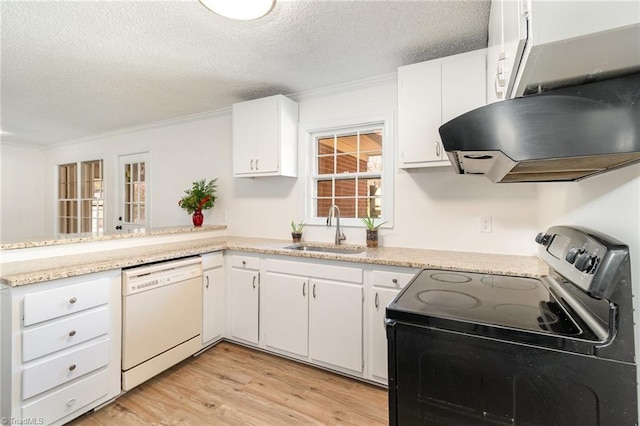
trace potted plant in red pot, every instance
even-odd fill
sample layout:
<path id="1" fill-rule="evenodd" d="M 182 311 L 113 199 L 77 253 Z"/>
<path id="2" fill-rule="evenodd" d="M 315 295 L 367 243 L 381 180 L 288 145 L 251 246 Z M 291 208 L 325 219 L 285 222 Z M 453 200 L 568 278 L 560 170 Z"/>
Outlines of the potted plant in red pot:
<path id="1" fill-rule="evenodd" d="M 205 178 L 194 182 L 192 188 L 188 190 L 185 190 L 185 195 L 178 202 L 179 206 L 186 210 L 188 214 L 192 214 L 193 225 L 196 227 L 202 226 L 204 218 L 202 211 L 213 207 L 217 197 L 215 195 L 217 186 L 216 182 L 217 178 L 207 182 Z"/>

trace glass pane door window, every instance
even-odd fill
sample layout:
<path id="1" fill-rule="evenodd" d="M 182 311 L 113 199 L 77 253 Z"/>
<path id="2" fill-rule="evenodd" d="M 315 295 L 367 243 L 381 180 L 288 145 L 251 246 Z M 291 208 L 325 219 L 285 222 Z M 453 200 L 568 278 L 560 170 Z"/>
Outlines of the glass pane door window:
<path id="1" fill-rule="evenodd" d="M 92 160 L 83 162 L 58 165 L 58 232 L 62 234 L 83 233 L 102 233 L 104 229 L 104 189 L 103 160 Z"/>
<path id="2" fill-rule="evenodd" d="M 121 179 L 120 189 L 121 193 L 120 200 L 120 225 L 129 228 L 139 228 L 147 226 L 147 210 L 148 200 L 147 196 L 148 190 L 147 186 L 148 182 L 147 176 L 148 154 L 138 154 L 134 155 L 120 156 L 120 175 Z"/>

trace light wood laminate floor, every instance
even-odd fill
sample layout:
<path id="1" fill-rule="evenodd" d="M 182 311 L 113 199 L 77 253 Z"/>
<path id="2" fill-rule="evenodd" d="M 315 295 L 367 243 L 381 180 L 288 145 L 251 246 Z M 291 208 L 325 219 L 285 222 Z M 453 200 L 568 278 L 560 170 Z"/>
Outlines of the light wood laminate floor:
<path id="1" fill-rule="evenodd" d="M 188 360 L 166 371 L 122 396 L 114 402 L 95 412 L 86 414 L 72 422 L 72 426 L 117 425 L 261 425 L 271 426 L 300 424 L 315 425 L 388 425 L 387 393 L 384 389 L 262 352 L 227 342 L 222 342 L 199 356 Z"/>

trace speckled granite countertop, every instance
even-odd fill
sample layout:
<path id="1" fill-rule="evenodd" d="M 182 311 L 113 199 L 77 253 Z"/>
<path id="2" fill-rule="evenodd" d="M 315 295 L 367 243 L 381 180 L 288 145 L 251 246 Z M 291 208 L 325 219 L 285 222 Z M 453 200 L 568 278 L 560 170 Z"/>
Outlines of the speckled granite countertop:
<path id="1" fill-rule="evenodd" d="M 10 286 L 18 286 L 103 271 L 117 269 L 226 249 L 238 251 L 308 258 L 356 262 L 366 264 L 451 270 L 530 277 L 542 276 L 548 274 L 548 267 L 534 256 L 521 256 L 388 247 L 369 249 L 359 246 L 343 246 L 347 248 L 361 247 L 364 252 L 357 254 L 332 253 L 290 250 L 283 247 L 291 245 L 291 241 L 226 236 L 178 242 L 153 246 L 146 246 L 100 252 L 7 263 L 1 265 L 0 283 Z M 331 245 L 319 243 L 313 245 Z"/>
<path id="2" fill-rule="evenodd" d="M 142 237 L 147 236 L 168 235 L 193 232 L 202 232 L 222 230 L 226 229 L 227 225 L 204 225 L 200 227 L 187 226 L 179 227 L 170 227 L 133 230 L 102 234 L 85 233 L 73 234 L 62 234 L 45 238 L 10 242 L 4 242 L 0 243 L 0 249 L 5 250 L 59 245 L 97 241 L 102 241 Z"/>

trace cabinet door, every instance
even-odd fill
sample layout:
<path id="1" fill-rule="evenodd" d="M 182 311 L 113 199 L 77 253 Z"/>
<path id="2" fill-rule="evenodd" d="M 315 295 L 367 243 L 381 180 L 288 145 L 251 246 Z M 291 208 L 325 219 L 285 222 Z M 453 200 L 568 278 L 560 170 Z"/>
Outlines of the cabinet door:
<path id="1" fill-rule="evenodd" d="M 224 275 L 223 268 L 218 268 L 205 271 L 203 277 L 203 321 L 202 340 L 203 344 L 221 338 L 223 333 L 224 319 L 224 311 L 223 288 Z"/>
<path id="2" fill-rule="evenodd" d="M 500 80 L 504 81 L 503 87 L 506 87 L 506 98 L 512 97 L 512 93 L 519 65 L 521 61 L 527 37 L 527 20 L 526 13 L 521 6 L 527 2 L 502 0 L 502 24 L 503 34 L 502 38 L 503 42 L 501 55 L 499 57 L 498 72 L 504 72 Z"/>
<path id="3" fill-rule="evenodd" d="M 430 162 L 437 162 L 442 160 L 438 129 L 441 124 L 441 64 L 436 61 L 431 61 L 398 68 L 398 134 L 401 166 L 406 168 L 415 167 L 425 167 Z"/>
<path id="4" fill-rule="evenodd" d="M 262 298 L 261 298 L 263 313 L 265 343 L 267 347 L 285 351 L 302 356 L 308 356 L 308 302 L 309 286 L 308 279 L 302 277 L 273 273 L 266 273 L 262 288 Z"/>
<path id="5" fill-rule="evenodd" d="M 442 63 L 442 122 L 444 123 L 467 112 L 482 106 L 486 105 L 486 92 L 485 88 L 486 80 L 486 50 L 482 50 L 468 54 L 457 56 L 453 60 L 447 61 Z"/>
<path id="6" fill-rule="evenodd" d="M 259 321 L 258 317 L 259 301 L 259 272 L 251 270 L 242 270 L 233 268 L 231 272 L 231 283 L 230 287 L 231 305 L 231 336 L 252 343 L 257 344 L 259 339 Z"/>
<path id="7" fill-rule="evenodd" d="M 370 326 L 371 334 L 371 373 L 373 379 L 382 383 L 387 384 L 388 375 L 387 362 L 387 344 L 385 320 L 385 313 L 386 307 L 396 296 L 400 291 L 388 288 L 379 288 L 373 287 L 373 299 L 370 304 L 371 310 L 371 322 Z"/>
<path id="8" fill-rule="evenodd" d="M 233 155 L 233 170 L 234 174 L 249 174 L 253 173 L 255 133 L 253 119 L 253 102 L 241 102 L 243 103 L 234 104 L 232 108 L 232 135 L 233 141 L 232 145 Z"/>
<path id="9" fill-rule="evenodd" d="M 311 279 L 310 322 L 310 356 L 312 360 L 351 370 L 355 372 L 363 372 L 363 367 L 362 329 L 363 331 L 362 315 L 363 291 L 362 286 L 323 280 Z"/>
<path id="10" fill-rule="evenodd" d="M 268 173 L 272 174 L 278 172 L 279 168 L 278 162 L 280 149 L 279 145 L 280 137 L 279 129 L 280 115 L 280 107 L 278 97 L 268 97 L 254 101 L 253 119 L 254 131 L 254 153 L 253 174 L 259 174 Z"/>

